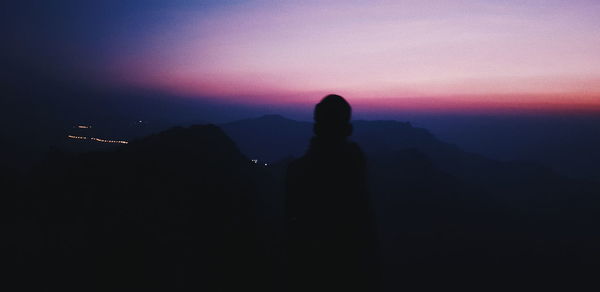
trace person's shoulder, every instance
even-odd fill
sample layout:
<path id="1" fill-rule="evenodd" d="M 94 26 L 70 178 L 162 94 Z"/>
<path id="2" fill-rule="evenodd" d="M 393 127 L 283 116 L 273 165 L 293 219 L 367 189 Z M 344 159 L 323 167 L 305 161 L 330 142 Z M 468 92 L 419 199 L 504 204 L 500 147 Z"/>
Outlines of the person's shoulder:
<path id="1" fill-rule="evenodd" d="M 361 148 L 356 142 L 350 141 L 347 144 L 346 148 L 349 153 L 354 155 L 361 156 L 361 157 L 364 156 L 364 153 Z"/>
<path id="2" fill-rule="evenodd" d="M 366 158 L 364 153 L 361 148 L 357 143 L 351 141 L 347 144 L 346 148 L 346 152 L 345 150 L 347 156 L 353 163 L 359 167 L 363 167 L 366 163 Z"/>

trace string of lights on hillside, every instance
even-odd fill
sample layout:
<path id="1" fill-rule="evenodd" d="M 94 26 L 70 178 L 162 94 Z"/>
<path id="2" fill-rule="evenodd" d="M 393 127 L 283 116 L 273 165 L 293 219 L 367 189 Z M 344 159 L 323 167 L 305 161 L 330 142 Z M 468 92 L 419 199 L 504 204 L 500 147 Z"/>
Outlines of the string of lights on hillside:
<path id="1" fill-rule="evenodd" d="M 79 136 L 71 135 L 66 136 L 71 139 L 84 140 L 90 140 L 99 142 L 104 143 L 111 143 L 122 144 L 126 144 L 130 143 L 128 141 L 120 140 L 108 140 L 99 138 L 91 137 Z"/>

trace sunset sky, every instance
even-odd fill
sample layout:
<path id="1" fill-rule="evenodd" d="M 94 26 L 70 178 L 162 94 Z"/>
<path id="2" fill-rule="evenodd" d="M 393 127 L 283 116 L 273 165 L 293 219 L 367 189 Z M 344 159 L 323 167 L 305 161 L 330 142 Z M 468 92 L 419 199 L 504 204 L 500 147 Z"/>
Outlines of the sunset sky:
<path id="1" fill-rule="evenodd" d="M 183 98 L 209 98 L 251 104 L 291 104 L 311 102 L 328 93 L 339 93 L 366 107 L 392 110 L 396 107 L 427 111 L 451 110 L 570 109 L 600 111 L 600 1 L 588 0 L 539 0 L 371 1 L 150 1 L 102 1 L 83 4 L 76 1 L 62 1 L 58 4 L 36 4 L 14 7 L 36 21 L 27 23 L 27 18 L 13 17 L 9 48 L 22 53 L 21 41 L 28 51 L 47 50 L 42 56 L 55 56 L 80 75 L 106 85 L 162 91 Z"/>

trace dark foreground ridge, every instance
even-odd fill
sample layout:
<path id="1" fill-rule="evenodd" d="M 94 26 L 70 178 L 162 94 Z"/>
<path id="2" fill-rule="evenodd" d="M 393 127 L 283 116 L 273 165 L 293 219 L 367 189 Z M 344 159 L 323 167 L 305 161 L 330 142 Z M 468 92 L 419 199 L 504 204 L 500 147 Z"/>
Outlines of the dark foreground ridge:
<path id="1" fill-rule="evenodd" d="M 244 290 L 281 291 L 286 285 L 282 267 L 286 264 L 284 237 L 284 174 L 290 159 L 269 162 L 268 166 L 250 161 L 255 158 L 263 159 L 254 149 L 269 152 L 268 141 L 281 141 L 274 146 L 284 157 L 298 154 L 296 148 L 283 151 L 289 141 L 308 141 L 312 129 L 303 123 L 277 117 L 271 117 L 222 126 L 236 143 L 217 126 L 209 125 L 175 128 L 137 140 L 111 151 L 90 153 L 74 156 L 58 153 L 51 155 L 31 173 L 21 175 L 2 170 L 3 262 L 10 269 L 4 278 L 15 280 L 23 289 L 52 290 L 56 288 L 86 290 Z M 380 284 L 383 291 L 396 291 L 412 287 L 444 289 L 462 287 L 488 290 L 502 286 L 541 289 L 561 284 L 595 284 L 595 267 L 600 260 L 599 239 L 600 188 L 594 183 L 564 178 L 545 168 L 534 164 L 497 162 L 469 153 L 439 141 L 425 130 L 414 128 L 407 123 L 356 121 L 354 125 L 354 138 L 365 151 L 368 189 L 374 204 L 380 254 Z M 253 144 L 241 137 L 242 132 L 255 139 Z M 253 126 L 269 130 L 251 132 Z"/>

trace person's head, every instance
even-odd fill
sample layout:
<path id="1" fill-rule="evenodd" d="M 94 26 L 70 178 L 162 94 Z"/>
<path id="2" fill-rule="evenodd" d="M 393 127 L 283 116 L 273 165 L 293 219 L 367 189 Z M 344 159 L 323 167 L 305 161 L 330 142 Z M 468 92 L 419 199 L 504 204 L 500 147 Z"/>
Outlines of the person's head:
<path id="1" fill-rule="evenodd" d="M 351 106 L 342 96 L 331 94 L 322 99 L 315 107 L 314 114 L 314 132 L 317 137 L 326 138 L 342 139 L 352 134 L 352 125 L 350 124 L 351 116 Z"/>

